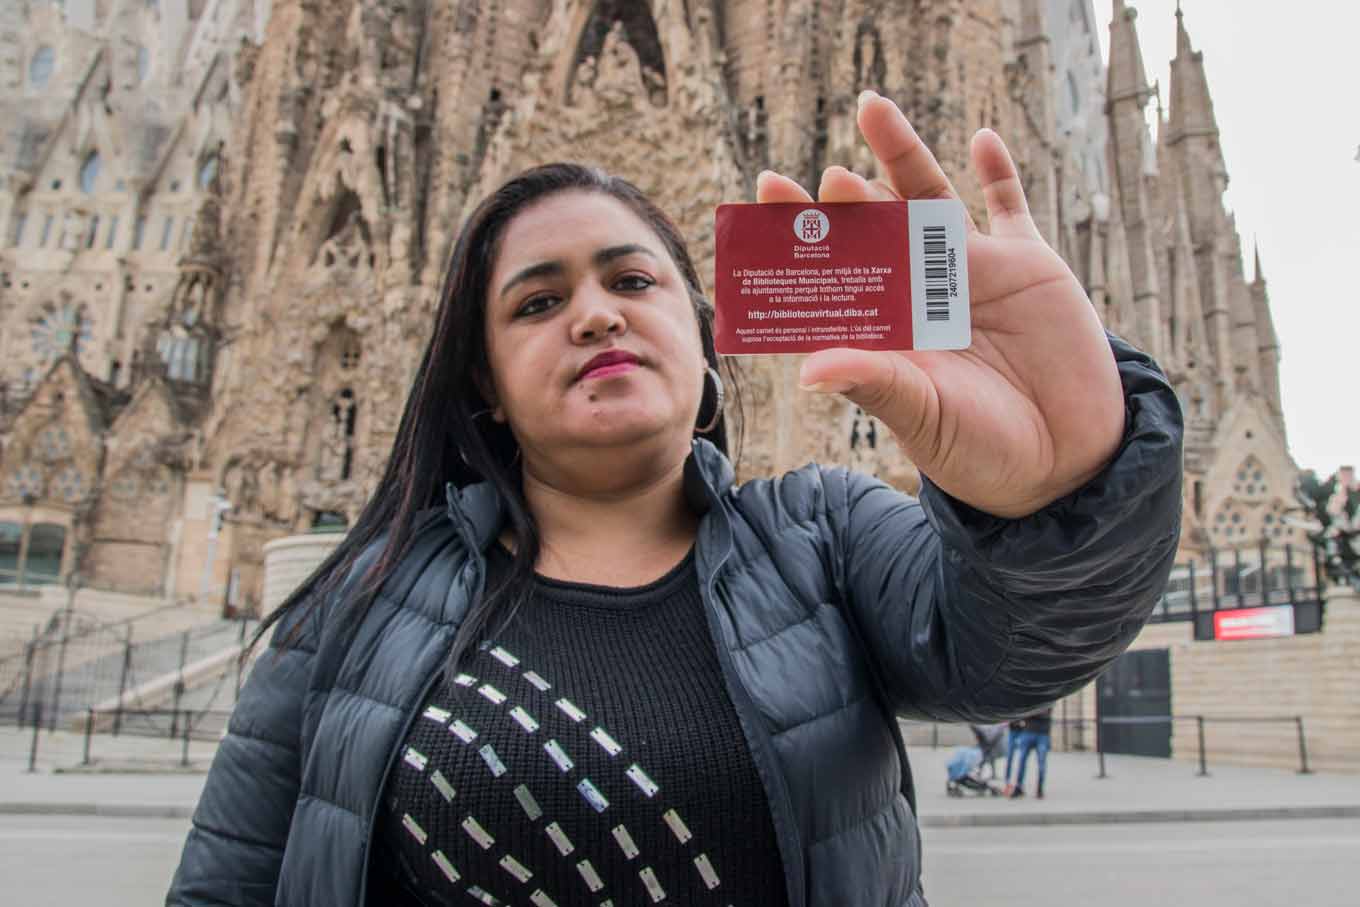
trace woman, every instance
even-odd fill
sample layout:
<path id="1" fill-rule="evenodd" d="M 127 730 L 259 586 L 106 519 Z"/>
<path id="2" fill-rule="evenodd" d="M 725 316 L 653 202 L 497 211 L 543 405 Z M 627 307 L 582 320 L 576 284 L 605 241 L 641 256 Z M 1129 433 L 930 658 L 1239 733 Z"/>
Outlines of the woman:
<path id="1" fill-rule="evenodd" d="M 1174 394 L 1148 358 L 1104 333 L 1077 280 L 1037 235 L 1006 148 L 986 130 L 972 142 L 992 232 L 969 234 L 975 344 L 961 353 L 892 354 L 831 349 L 806 358 L 800 380 L 813 393 L 841 393 L 888 425 L 926 478 L 920 502 L 865 476 L 817 466 L 733 488 L 707 304 L 680 235 L 632 186 L 579 167 L 530 170 L 488 198 L 467 222 L 454 251 L 440 309 L 383 481 L 344 545 L 279 611 L 271 647 L 254 668 L 209 776 L 168 904 L 654 904 L 924 905 L 910 771 L 895 714 L 938 720 L 999 720 L 1026 714 L 1089 681 L 1134 638 L 1164 583 L 1178 539 L 1181 421 Z M 887 177 L 870 183 L 838 167 L 826 171 L 819 194 L 825 202 L 952 196 L 940 167 L 892 102 L 865 92 L 858 123 Z M 793 181 L 767 172 L 758 181 L 759 202 L 810 200 Z"/>

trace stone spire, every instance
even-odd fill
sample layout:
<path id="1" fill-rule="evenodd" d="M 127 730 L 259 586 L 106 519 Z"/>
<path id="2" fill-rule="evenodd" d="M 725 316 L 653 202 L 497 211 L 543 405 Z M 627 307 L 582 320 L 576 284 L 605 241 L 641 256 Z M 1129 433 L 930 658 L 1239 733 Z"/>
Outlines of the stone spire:
<path id="1" fill-rule="evenodd" d="M 1259 243 L 1254 248 L 1254 279 L 1249 286 L 1258 345 L 1259 369 L 1261 390 L 1269 402 L 1281 432 L 1285 430 L 1279 381 L 1280 346 L 1273 322 L 1266 280 L 1262 271 Z"/>
<path id="2" fill-rule="evenodd" d="M 1150 91 L 1135 24 L 1137 12 L 1121 0 L 1114 0 L 1112 21 L 1110 27 L 1110 40 L 1107 100 L 1111 105 L 1127 98 L 1138 98 L 1140 108 L 1146 101 Z"/>
<path id="3" fill-rule="evenodd" d="M 1116 197 L 1126 239 L 1125 245 L 1132 291 L 1132 310 L 1123 320 L 1132 324 L 1139 340 L 1153 357 L 1160 357 L 1162 335 L 1161 298 L 1153 240 L 1153 213 L 1147 185 L 1149 174 L 1155 172 L 1156 164 L 1145 117 L 1145 107 L 1152 93 L 1148 85 L 1135 23 L 1137 13 L 1120 0 L 1115 0 L 1113 21 L 1110 26 L 1110 60 L 1106 106 L 1113 154 Z"/>
<path id="4" fill-rule="evenodd" d="M 1178 6 L 1175 14 L 1177 22 L 1177 49 L 1171 68 L 1171 92 L 1169 128 L 1169 140 L 1174 143 L 1183 137 L 1193 135 L 1218 136 L 1218 127 L 1204 67 L 1203 53 L 1194 50 L 1184 23 L 1184 13 Z"/>

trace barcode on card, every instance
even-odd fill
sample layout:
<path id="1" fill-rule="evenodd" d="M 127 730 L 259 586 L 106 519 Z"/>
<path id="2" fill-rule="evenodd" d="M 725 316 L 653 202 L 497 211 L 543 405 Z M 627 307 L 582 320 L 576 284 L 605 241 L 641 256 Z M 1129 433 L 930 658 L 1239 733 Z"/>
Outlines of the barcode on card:
<path id="1" fill-rule="evenodd" d="M 965 214 L 962 203 L 953 199 L 913 200 L 909 202 L 909 247 L 912 293 L 913 345 L 915 349 L 963 349 L 971 344 L 971 321 L 968 293 Z"/>

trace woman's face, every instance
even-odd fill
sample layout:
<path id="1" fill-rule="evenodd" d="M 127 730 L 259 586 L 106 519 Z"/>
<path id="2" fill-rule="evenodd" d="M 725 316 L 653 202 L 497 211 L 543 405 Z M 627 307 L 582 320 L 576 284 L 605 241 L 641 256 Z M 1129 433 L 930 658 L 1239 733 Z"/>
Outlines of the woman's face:
<path id="1" fill-rule="evenodd" d="M 684 445 L 686 452 L 701 400 L 705 363 L 694 309 L 681 274 L 652 228 L 624 204 L 605 194 L 575 190 L 556 193 L 532 204 L 513 218 L 502 234 L 489 285 L 485 321 L 495 417 L 508 422 L 530 465 L 620 446 Z"/>

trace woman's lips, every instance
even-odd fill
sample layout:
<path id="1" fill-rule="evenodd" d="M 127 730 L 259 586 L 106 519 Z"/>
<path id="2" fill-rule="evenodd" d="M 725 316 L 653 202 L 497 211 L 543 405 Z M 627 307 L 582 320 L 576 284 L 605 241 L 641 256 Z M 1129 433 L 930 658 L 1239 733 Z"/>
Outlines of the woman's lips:
<path id="1" fill-rule="evenodd" d="M 600 366 L 590 370 L 581 376 L 580 380 L 599 379 L 610 377 L 622 374 L 637 368 L 639 363 L 631 361 L 622 361 Z"/>

